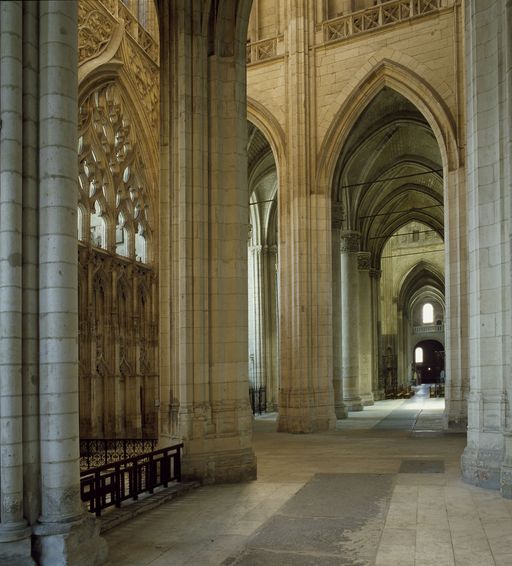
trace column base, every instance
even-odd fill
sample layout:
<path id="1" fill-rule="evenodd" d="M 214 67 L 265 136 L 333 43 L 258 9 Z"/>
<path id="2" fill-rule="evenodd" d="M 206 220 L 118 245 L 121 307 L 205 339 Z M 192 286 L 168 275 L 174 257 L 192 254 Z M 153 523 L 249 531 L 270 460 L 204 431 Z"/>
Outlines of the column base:
<path id="1" fill-rule="evenodd" d="M 375 390 L 372 394 L 375 402 L 376 401 L 385 400 L 385 391 L 380 389 L 379 390 Z"/>
<path id="2" fill-rule="evenodd" d="M 502 462 L 500 481 L 500 490 L 503 497 L 508 499 L 512 499 L 512 431 L 507 431 L 503 434 L 505 445 L 505 455 L 503 463 Z"/>
<path id="3" fill-rule="evenodd" d="M 446 431 L 460 433 L 466 433 L 468 424 L 467 417 L 463 418 L 454 418 L 453 416 L 445 414 L 443 417 L 443 429 Z"/>
<path id="4" fill-rule="evenodd" d="M 347 418 L 348 416 L 348 412 L 347 408 L 344 403 L 342 403 L 336 406 L 335 407 L 335 411 L 336 419 L 338 420 L 342 420 Z"/>
<path id="5" fill-rule="evenodd" d="M 88 514 L 79 520 L 68 523 L 49 523 L 42 522 L 35 525 L 33 529 L 33 555 L 37 563 L 42 566 L 99 566 L 106 563 L 108 552 L 106 541 L 100 537 L 100 521 L 93 516 Z"/>
<path id="6" fill-rule="evenodd" d="M 336 415 L 332 406 L 330 407 L 303 408 L 293 407 L 281 407 L 278 417 L 277 428 L 277 432 L 282 432 L 296 434 L 307 434 L 335 430 L 336 424 Z"/>
<path id="7" fill-rule="evenodd" d="M 0 564 L 7 564 L 10 566 L 19 566 L 34 565 L 35 563 L 31 555 L 31 528 L 24 524 L 10 526 L 0 525 Z"/>
<path id="8" fill-rule="evenodd" d="M 512 465 L 504 465 L 501 467 L 500 482 L 500 491 L 503 497 L 508 499 L 512 499 Z"/>
<path id="9" fill-rule="evenodd" d="M 349 412 L 355 412 L 362 411 L 364 407 L 362 399 L 358 396 L 353 396 L 355 397 L 348 398 L 344 398 L 344 402 Z"/>
<path id="10" fill-rule="evenodd" d="M 333 392 L 331 388 L 321 389 L 314 389 L 310 387 L 289 389 L 287 388 L 281 388 L 280 404 L 277 427 L 277 431 L 296 434 L 322 432 L 335 430 L 336 424 L 336 416 L 334 408 Z"/>
<path id="11" fill-rule="evenodd" d="M 361 398 L 363 406 L 370 406 L 374 405 L 374 400 L 373 393 L 369 392 L 370 393 L 365 393 L 361 395 Z"/>
<path id="12" fill-rule="evenodd" d="M 255 480 L 257 476 L 257 471 L 256 458 L 252 448 L 237 450 L 230 450 L 200 454 L 188 454 L 184 453 L 182 461 L 182 478 L 186 481 L 198 481 L 203 484 L 228 483 L 232 483 Z"/>
<path id="13" fill-rule="evenodd" d="M 448 388 L 446 399 L 446 407 L 443 421 L 444 429 L 456 432 L 467 431 L 468 421 L 468 406 L 467 401 L 455 398 L 453 392 Z"/>
<path id="14" fill-rule="evenodd" d="M 461 460 L 462 479 L 466 482 L 479 487 L 496 490 L 500 489 L 501 477 L 501 464 L 503 460 L 503 451 L 498 449 L 477 449 L 467 446 L 462 455 Z"/>

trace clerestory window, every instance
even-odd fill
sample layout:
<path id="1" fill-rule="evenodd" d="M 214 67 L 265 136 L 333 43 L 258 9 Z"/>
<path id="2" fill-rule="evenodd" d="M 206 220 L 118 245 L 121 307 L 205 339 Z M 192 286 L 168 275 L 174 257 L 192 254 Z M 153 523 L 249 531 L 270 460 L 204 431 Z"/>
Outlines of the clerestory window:
<path id="1" fill-rule="evenodd" d="M 429 303 L 425 303 L 423 307 L 422 312 L 422 323 L 425 324 L 432 324 L 434 321 L 434 312 L 433 305 Z"/>

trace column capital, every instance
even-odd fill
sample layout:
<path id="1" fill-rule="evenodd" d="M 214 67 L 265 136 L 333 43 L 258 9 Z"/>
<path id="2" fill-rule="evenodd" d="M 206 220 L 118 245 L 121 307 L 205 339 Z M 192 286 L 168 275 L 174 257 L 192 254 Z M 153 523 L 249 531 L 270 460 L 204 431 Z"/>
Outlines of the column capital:
<path id="1" fill-rule="evenodd" d="M 347 230 L 340 232 L 340 251 L 343 253 L 355 253 L 359 252 L 360 246 L 360 239 L 361 235 L 360 232 Z"/>
<path id="2" fill-rule="evenodd" d="M 357 256 L 358 262 L 358 270 L 361 271 L 370 271 L 371 265 L 371 253 L 366 251 L 361 251 L 363 252 L 358 252 Z"/>
<path id="3" fill-rule="evenodd" d="M 248 248 L 250 252 L 257 254 L 259 254 L 264 250 L 264 246 L 260 245 L 250 245 Z"/>

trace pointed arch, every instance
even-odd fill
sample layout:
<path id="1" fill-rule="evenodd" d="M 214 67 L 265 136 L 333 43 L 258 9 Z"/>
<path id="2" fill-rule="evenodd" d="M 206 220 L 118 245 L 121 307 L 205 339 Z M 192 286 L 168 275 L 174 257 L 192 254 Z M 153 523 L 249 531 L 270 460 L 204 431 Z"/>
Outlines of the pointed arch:
<path id="1" fill-rule="evenodd" d="M 209 17 L 204 19 L 208 21 L 208 37 L 209 53 L 223 57 L 228 56 L 242 56 L 245 61 L 245 46 L 248 29 L 249 18 L 252 5 L 252 0 L 210 0 L 206 9 L 209 10 Z M 238 51 L 242 49 L 244 50 L 242 55 Z"/>
<path id="2" fill-rule="evenodd" d="M 425 286 L 430 286 L 439 290 L 444 296 L 445 285 L 444 280 L 444 276 L 434 264 L 426 260 L 422 260 L 413 266 L 403 277 L 398 283 L 397 287 L 398 305 L 405 305 L 408 299 L 414 292 L 414 290 L 417 286 L 417 282 L 421 279 Z"/>
<path id="3" fill-rule="evenodd" d="M 416 72 L 395 61 L 383 59 L 354 84 L 351 92 L 340 108 L 328 129 L 319 153 L 317 172 L 317 184 L 320 191 L 327 193 L 333 190 L 333 182 L 337 161 L 342 149 L 356 122 L 370 102 L 385 87 L 394 90 L 411 102 L 423 115 L 432 129 L 438 143 L 445 173 L 458 168 L 459 160 L 455 122 L 448 107 L 438 92 Z"/>
<path id="4" fill-rule="evenodd" d="M 129 71 L 125 70 L 123 64 L 118 61 L 111 61 L 97 68 L 79 83 L 79 108 L 97 90 L 111 83 L 116 84 L 119 89 L 124 104 L 125 104 L 140 142 L 138 147 L 142 160 L 145 164 L 145 172 L 152 189 L 147 192 L 151 210 L 151 222 L 154 227 L 159 219 L 155 208 L 158 201 L 156 190 L 159 180 L 159 140 L 157 134 L 149 122 L 149 118 L 130 80 Z M 78 123 L 85 129 L 88 121 L 82 116 Z"/>
<path id="5" fill-rule="evenodd" d="M 284 131 L 280 124 L 273 114 L 260 103 L 254 99 L 247 97 L 247 116 L 248 120 L 261 130 L 271 147 L 276 165 L 279 185 L 282 172 L 286 170 L 286 144 Z"/>

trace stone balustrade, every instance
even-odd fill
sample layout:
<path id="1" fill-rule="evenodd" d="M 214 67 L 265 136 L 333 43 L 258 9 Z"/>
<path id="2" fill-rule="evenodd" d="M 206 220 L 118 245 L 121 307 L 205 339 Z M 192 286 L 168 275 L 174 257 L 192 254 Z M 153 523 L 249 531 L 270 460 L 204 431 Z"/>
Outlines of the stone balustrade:
<path id="1" fill-rule="evenodd" d="M 278 56 L 278 37 L 274 37 L 268 39 L 252 42 L 247 45 L 247 55 L 246 60 L 247 64 L 250 64 L 274 58 Z"/>
<path id="2" fill-rule="evenodd" d="M 424 325 L 414 326 L 413 329 L 413 334 L 439 333 L 444 332 L 444 324 L 433 324 L 429 325 Z"/>
<path id="3" fill-rule="evenodd" d="M 392 0 L 367 9 L 353 12 L 327 21 L 323 23 L 323 36 L 325 42 L 344 40 L 352 36 L 367 32 L 414 18 L 434 13 L 447 5 L 446 0 Z"/>

